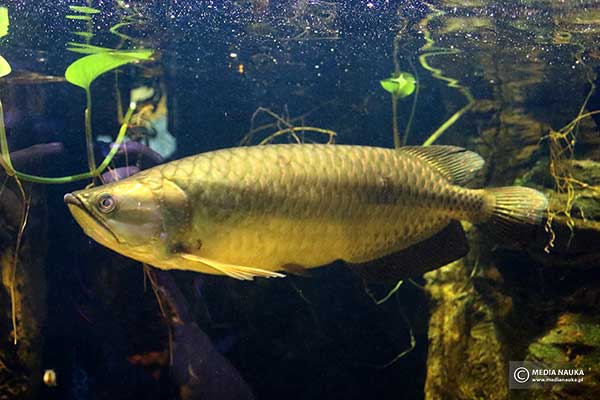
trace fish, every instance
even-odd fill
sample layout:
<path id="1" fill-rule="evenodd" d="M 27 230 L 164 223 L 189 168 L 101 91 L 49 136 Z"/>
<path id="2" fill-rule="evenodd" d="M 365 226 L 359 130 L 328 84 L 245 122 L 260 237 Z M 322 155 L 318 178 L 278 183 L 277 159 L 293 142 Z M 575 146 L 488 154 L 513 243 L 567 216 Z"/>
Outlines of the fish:
<path id="1" fill-rule="evenodd" d="M 351 145 L 316 144 L 273 144 L 222 149 L 180 159 L 145 170 L 123 180 L 66 194 L 64 200 L 74 218 L 88 236 L 116 252 L 160 269 L 181 269 L 248 280 L 258 277 L 278 277 L 327 265 L 340 260 L 376 278 L 379 272 L 389 277 L 399 277 L 405 270 L 413 274 L 437 268 L 463 256 L 469 251 L 460 220 L 478 224 L 499 238 L 522 235 L 539 227 L 547 207 L 547 198 L 535 189 L 518 186 L 476 189 L 465 187 L 483 166 L 484 160 L 476 153 L 457 146 L 407 146 L 396 149 Z"/>

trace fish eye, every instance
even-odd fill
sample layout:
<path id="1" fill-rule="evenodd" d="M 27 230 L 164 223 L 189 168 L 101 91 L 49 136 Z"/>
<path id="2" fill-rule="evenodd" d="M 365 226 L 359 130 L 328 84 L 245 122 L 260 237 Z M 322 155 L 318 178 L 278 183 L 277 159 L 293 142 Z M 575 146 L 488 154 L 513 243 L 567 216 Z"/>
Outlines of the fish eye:
<path id="1" fill-rule="evenodd" d="M 98 199 L 98 208 L 101 212 L 105 213 L 109 213 L 115 210 L 116 208 L 116 201 L 112 195 L 108 194 L 104 193 L 106 194 L 101 194 Z"/>

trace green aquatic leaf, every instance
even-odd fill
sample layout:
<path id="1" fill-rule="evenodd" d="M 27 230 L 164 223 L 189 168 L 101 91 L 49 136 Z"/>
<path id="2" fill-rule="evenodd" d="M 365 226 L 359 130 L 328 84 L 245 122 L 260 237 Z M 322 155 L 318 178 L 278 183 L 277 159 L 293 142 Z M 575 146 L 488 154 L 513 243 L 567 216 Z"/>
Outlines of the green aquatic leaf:
<path id="1" fill-rule="evenodd" d="M 116 24 L 109 29 L 109 33 L 110 32 L 126 40 L 130 40 L 134 41 L 132 37 L 120 32 L 119 29 L 130 25 L 134 25 L 137 23 L 131 22 L 122 22 Z"/>
<path id="2" fill-rule="evenodd" d="M 71 32 L 75 35 L 86 38 L 86 39 L 90 39 L 95 35 L 89 32 L 82 31 L 80 32 Z"/>
<path id="3" fill-rule="evenodd" d="M 93 54 L 105 52 L 111 52 L 115 49 L 106 47 L 96 46 L 84 43 L 72 42 L 68 42 L 67 45 L 68 45 L 67 50 L 78 53 L 87 54 Z"/>
<path id="4" fill-rule="evenodd" d="M 5 76 L 8 75 L 11 71 L 11 67 L 7 61 L 4 57 L 0 56 L 0 78 Z"/>
<path id="5" fill-rule="evenodd" d="M 83 6 L 69 6 L 69 8 L 73 11 L 88 14 L 96 14 L 101 12 L 102 11 L 91 7 Z"/>
<path id="6" fill-rule="evenodd" d="M 0 7 L 0 37 L 2 37 L 8 34 L 9 23 L 8 8 L 6 7 Z"/>
<path id="7" fill-rule="evenodd" d="M 99 51 L 92 51 L 88 49 L 78 48 L 67 48 L 67 50 L 73 52 L 81 54 L 86 54 L 86 55 L 99 53 Z M 109 49 L 105 51 L 109 51 L 112 49 Z"/>
<path id="8" fill-rule="evenodd" d="M 75 20 L 87 20 L 87 21 L 91 20 L 91 17 L 88 15 L 66 15 L 67 20 L 68 19 Z"/>
<path id="9" fill-rule="evenodd" d="M 380 81 L 381 86 L 387 91 L 393 95 L 398 98 L 404 98 L 411 95 L 414 91 L 416 87 L 416 81 L 413 75 L 408 73 L 401 73 L 397 76 Z"/>
<path id="10" fill-rule="evenodd" d="M 140 50 L 138 51 L 119 51 L 103 52 L 86 56 L 77 60 L 70 65 L 65 72 L 65 77 L 67 81 L 86 90 L 89 90 L 91 83 L 99 76 L 111 70 L 132 62 L 142 60 L 148 60 L 153 54 L 153 50 Z"/>

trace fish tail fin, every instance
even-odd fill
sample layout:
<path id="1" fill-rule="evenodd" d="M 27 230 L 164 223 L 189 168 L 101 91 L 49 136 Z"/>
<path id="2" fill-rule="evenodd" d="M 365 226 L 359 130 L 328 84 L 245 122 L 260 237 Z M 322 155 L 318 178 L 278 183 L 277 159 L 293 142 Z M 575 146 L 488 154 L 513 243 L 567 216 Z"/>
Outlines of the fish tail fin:
<path id="1" fill-rule="evenodd" d="M 544 194 L 532 188 L 516 186 L 490 188 L 484 189 L 485 204 L 484 209 L 484 217 L 482 223 L 482 228 L 496 238 L 503 240 L 510 239 L 519 242 L 526 242 L 532 239 L 541 223 L 547 209 L 548 201 Z"/>

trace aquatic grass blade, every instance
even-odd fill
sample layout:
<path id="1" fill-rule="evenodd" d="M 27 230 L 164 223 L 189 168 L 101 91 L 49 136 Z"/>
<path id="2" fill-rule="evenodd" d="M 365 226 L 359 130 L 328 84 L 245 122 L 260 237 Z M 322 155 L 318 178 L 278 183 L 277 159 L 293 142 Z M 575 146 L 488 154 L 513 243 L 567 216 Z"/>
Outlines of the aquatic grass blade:
<path id="1" fill-rule="evenodd" d="M 78 53 L 87 54 L 94 54 L 98 53 L 116 51 L 112 48 L 92 45 L 84 43 L 72 42 L 68 42 L 67 45 L 68 45 L 67 50 Z"/>
<path id="2" fill-rule="evenodd" d="M 66 18 L 72 20 L 84 20 L 88 21 L 92 19 L 91 18 L 89 15 L 66 15 Z"/>
<path id="3" fill-rule="evenodd" d="M 102 11 L 95 8 L 84 6 L 69 6 L 69 10 L 70 9 L 73 11 L 82 13 L 87 14 L 97 14 L 101 12 Z"/>
<path id="4" fill-rule="evenodd" d="M 73 33 L 75 35 L 88 39 L 90 39 L 95 35 L 89 32 L 83 31 L 76 31 L 74 32 L 70 32 Z M 71 50 L 70 48 L 69 50 Z"/>

